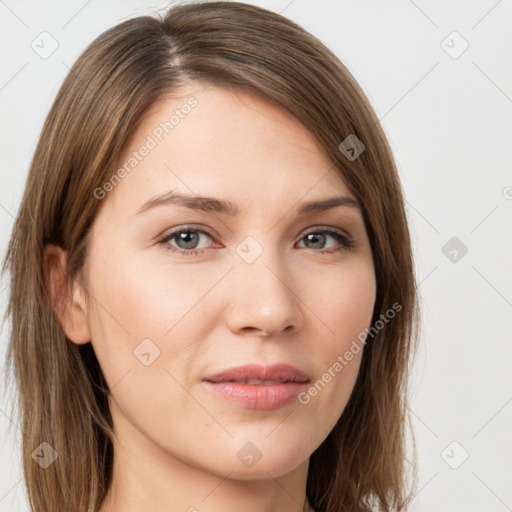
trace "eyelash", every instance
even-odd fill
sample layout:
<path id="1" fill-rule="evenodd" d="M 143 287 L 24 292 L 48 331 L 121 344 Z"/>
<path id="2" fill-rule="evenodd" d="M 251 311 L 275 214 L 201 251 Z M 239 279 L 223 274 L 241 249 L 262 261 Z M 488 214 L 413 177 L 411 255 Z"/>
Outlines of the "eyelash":
<path id="1" fill-rule="evenodd" d="M 159 244 L 163 245 L 165 249 L 170 251 L 180 256 L 188 256 L 197 255 L 204 252 L 208 248 L 196 249 L 180 249 L 167 243 L 180 233 L 185 232 L 193 232 L 205 234 L 212 238 L 214 236 L 206 230 L 189 227 L 183 227 L 163 236 L 158 241 Z M 322 254 L 336 253 L 355 248 L 357 245 L 353 240 L 349 238 L 340 231 L 333 228 L 324 229 L 320 228 L 318 229 L 309 231 L 302 236 L 300 240 L 301 241 L 307 236 L 311 234 L 325 233 L 331 236 L 341 243 L 341 247 L 320 250 L 310 249 L 314 252 Z"/>

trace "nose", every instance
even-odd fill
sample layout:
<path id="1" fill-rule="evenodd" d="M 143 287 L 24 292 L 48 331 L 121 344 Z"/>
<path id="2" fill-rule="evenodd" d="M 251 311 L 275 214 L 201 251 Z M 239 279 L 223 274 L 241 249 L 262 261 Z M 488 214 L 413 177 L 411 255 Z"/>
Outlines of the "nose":
<path id="1" fill-rule="evenodd" d="M 255 262 L 248 263 L 240 259 L 236 261 L 236 265 L 231 274 L 230 285 L 232 289 L 229 295 L 231 302 L 227 308 L 227 320 L 230 330 L 237 334 L 245 333 L 260 336 L 275 336 L 294 333 L 302 329 L 304 319 L 301 306 L 303 301 L 297 294 L 297 284 L 293 276 L 292 269 L 288 268 L 276 251 L 271 251 L 267 248 Z"/>

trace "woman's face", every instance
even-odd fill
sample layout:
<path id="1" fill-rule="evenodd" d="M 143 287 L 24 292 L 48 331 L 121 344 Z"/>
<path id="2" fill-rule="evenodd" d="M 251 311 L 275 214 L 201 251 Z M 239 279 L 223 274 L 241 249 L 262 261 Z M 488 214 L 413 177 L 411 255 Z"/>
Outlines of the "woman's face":
<path id="1" fill-rule="evenodd" d="M 192 85 L 154 105 L 139 125 L 118 167 L 125 169 L 107 190 L 93 226 L 91 243 L 84 270 L 91 299 L 87 313 L 92 344 L 111 391 L 111 408 L 117 434 L 129 451 L 156 455 L 160 463 L 184 463 L 225 477 L 244 479 L 283 475 L 304 464 L 338 421 L 353 389 L 363 351 L 352 348 L 359 334 L 370 325 L 376 290 L 371 249 L 361 213 L 351 194 L 303 126 L 279 109 L 245 94 Z M 271 372 L 275 364 L 293 365 L 298 371 Z M 259 366 L 221 376 L 211 376 L 247 365 Z M 312 204 L 340 197 L 350 198 L 326 204 Z M 343 356 L 352 349 L 352 359 Z"/>

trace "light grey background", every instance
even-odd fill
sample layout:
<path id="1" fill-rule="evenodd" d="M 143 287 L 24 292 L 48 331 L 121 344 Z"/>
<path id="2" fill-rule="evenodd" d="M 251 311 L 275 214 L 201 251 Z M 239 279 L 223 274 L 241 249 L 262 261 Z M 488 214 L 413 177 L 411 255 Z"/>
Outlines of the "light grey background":
<path id="1" fill-rule="evenodd" d="M 447 1 L 403 0 L 386 1 L 283 0 L 250 2 L 284 14 L 317 36 L 339 56 L 363 87 L 383 124 L 396 158 L 405 191 L 414 244 L 423 310 L 422 343 L 412 377 L 411 408 L 419 457 L 418 490 L 411 510 L 426 512 L 500 512 L 512 509 L 512 271 L 512 159 L 512 0 Z M 22 194 L 28 168 L 45 116 L 69 67 L 92 39 L 111 26 L 130 17 L 166 6 L 166 2 L 116 1 L 28 1 L 0 0 L 0 95 L 1 121 L 0 256 L 4 255 L 10 231 Z M 6 427 L 17 419 L 7 417 L 7 398 L 0 403 L 0 511 L 28 511 L 20 468 L 19 429 L 14 425 L 9 436 Z M 56 52 L 44 59 L 30 46 L 51 48 L 51 40 L 42 33 L 46 31 L 59 43 Z M 8 292 L 5 278 L 0 287 L 0 314 L 4 312 Z M 9 327 L 5 324 L 0 337 L 0 356 L 4 359 Z"/>

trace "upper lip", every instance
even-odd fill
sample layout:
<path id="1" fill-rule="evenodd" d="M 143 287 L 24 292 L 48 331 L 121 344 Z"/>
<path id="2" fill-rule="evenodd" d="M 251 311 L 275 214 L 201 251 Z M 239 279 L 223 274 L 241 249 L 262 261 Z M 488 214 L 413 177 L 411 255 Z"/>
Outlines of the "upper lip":
<path id="1" fill-rule="evenodd" d="M 235 367 L 229 369 L 206 377 L 202 380 L 213 382 L 240 381 L 253 380 L 289 382 L 294 382 L 303 383 L 309 381 L 309 377 L 306 373 L 291 365 L 283 363 L 279 363 L 267 366 L 253 364 Z"/>

